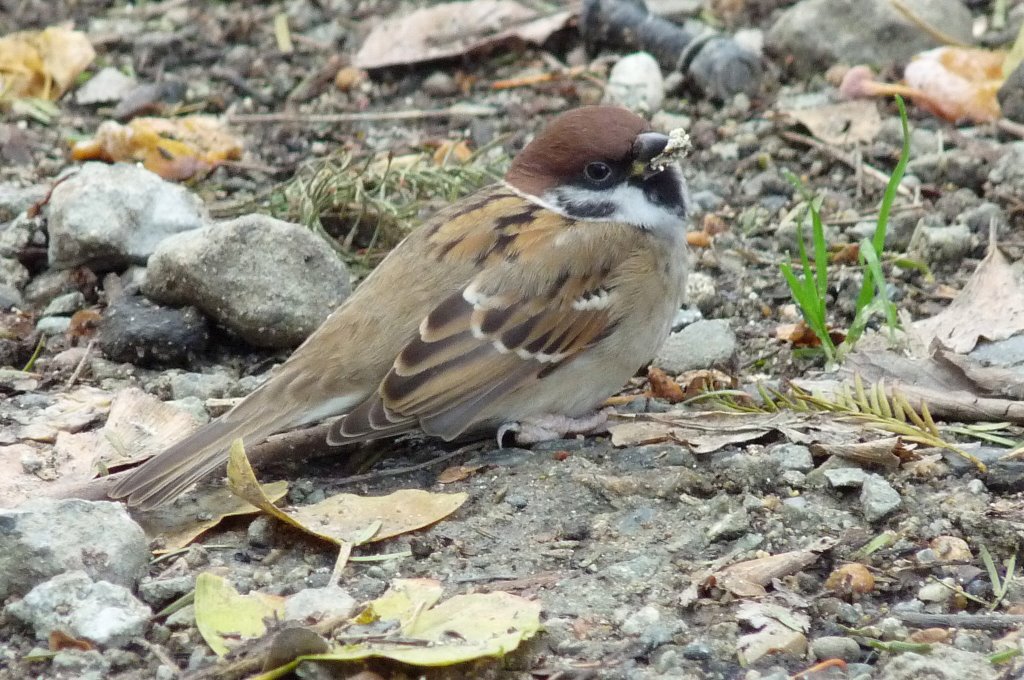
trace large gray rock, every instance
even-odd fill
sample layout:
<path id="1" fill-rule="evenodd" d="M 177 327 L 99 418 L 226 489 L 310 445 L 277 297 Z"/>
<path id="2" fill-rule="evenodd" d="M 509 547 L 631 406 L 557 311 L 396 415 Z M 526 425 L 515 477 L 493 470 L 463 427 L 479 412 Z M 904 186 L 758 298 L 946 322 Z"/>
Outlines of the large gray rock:
<path id="1" fill-rule="evenodd" d="M 101 646 L 120 647 L 143 635 L 152 612 L 149 607 L 138 600 L 124 587 L 102 581 L 94 582 L 84 571 L 73 571 L 57 576 L 35 587 L 21 600 L 13 603 L 6 608 L 7 613 L 33 628 L 38 639 L 44 640 L 57 629 L 76 638 L 89 640 Z"/>
<path id="2" fill-rule="evenodd" d="M 890 0 L 802 0 L 783 13 L 766 35 L 766 46 L 769 51 L 791 60 L 792 67 L 801 74 L 823 73 L 833 63 L 862 64 L 884 66 L 907 61 L 913 54 L 939 45 L 928 34 L 912 24 L 894 9 Z M 958 0 L 905 0 L 906 4 L 916 16 L 933 26 L 941 26 L 943 30 L 965 43 L 973 43 L 971 33 L 972 19 L 970 11 Z"/>
<path id="3" fill-rule="evenodd" d="M 158 244 L 170 235 L 201 228 L 206 221 L 206 211 L 199 199 L 183 187 L 163 180 L 158 175 L 135 165 L 121 164 L 86 163 L 77 173 L 55 186 L 47 208 L 49 233 L 48 258 L 51 267 L 64 269 L 84 265 L 97 269 L 119 269 L 132 264 L 144 264 Z"/>
<path id="4" fill-rule="evenodd" d="M 153 300 L 172 305 L 193 305 L 253 345 L 264 347 L 292 347 L 302 342 L 352 292 L 348 270 L 328 243 L 305 227 L 259 215 L 250 215 L 169 238 L 162 243 L 150 259 L 143 292 Z"/>
<path id="5" fill-rule="evenodd" d="M 72 570 L 83 570 L 94 579 L 132 587 L 146 571 L 150 554 L 147 540 L 142 530 L 130 517 L 122 505 L 110 502 L 91 502 L 77 499 L 63 500 L 41 498 L 27 502 L 14 509 L 0 509 L 0 601 L 12 594 L 21 595 L 52 576 Z"/>
<path id="6" fill-rule="evenodd" d="M 654 365 L 667 371 L 676 374 L 691 370 L 729 366 L 737 349 L 736 337 L 727 320 L 716 319 L 698 321 L 669 336 L 653 361 Z"/>

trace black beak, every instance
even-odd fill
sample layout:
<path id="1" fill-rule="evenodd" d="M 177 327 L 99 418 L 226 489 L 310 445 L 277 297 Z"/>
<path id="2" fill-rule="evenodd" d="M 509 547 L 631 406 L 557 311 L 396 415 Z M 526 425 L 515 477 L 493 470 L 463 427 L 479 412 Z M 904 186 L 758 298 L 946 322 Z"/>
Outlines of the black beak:
<path id="1" fill-rule="evenodd" d="M 646 132 L 637 136 L 633 144 L 632 149 L 633 158 L 634 162 L 641 163 L 645 165 L 664 151 L 669 141 L 669 136 L 655 132 Z"/>

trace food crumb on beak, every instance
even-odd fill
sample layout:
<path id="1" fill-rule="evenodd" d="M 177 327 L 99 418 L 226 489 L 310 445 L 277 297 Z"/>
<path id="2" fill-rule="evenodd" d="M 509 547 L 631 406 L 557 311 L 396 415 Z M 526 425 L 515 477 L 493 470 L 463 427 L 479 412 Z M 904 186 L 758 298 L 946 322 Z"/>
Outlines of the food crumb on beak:
<path id="1" fill-rule="evenodd" d="M 669 140 L 664 150 L 649 162 L 648 167 L 654 171 L 662 171 L 668 164 L 680 160 L 686 156 L 692 147 L 690 137 L 683 128 L 675 128 L 668 133 Z"/>

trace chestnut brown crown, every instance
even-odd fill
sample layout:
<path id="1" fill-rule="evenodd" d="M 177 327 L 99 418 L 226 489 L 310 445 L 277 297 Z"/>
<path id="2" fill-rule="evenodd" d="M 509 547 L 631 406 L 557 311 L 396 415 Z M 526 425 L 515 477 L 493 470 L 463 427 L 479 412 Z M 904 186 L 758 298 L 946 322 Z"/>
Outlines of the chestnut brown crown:
<path id="1" fill-rule="evenodd" d="M 610 163 L 622 163 L 630 158 L 634 143 L 638 136 L 651 130 L 650 124 L 641 117 L 624 108 L 613 106 L 587 106 L 564 112 L 547 125 L 515 158 L 505 177 L 506 181 L 520 191 L 540 197 L 549 189 L 572 181 L 582 174 L 587 162 L 604 161 Z"/>

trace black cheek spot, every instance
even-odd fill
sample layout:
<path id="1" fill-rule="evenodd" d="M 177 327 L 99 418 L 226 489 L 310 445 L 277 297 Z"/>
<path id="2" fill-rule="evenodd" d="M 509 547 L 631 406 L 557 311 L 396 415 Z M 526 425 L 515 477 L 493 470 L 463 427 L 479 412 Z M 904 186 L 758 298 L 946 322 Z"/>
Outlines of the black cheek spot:
<path id="1" fill-rule="evenodd" d="M 572 201 L 566 203 L 562 206 L 568 214 L 577 219 L 594 219 L 607 217 L 613 214 L 616 210 L 616 205 L 609 201 L 600 200 L 588 202 Z"/>
<path id="2" fill-rule="evenodd" d="M 671 208 L 682 214 L 687 210 L 681 182 L 676 175 L 677 171 L 673 169 L 668 169 L 642 181 L 641 186 L 646 197 L 656 204 Z"/>

